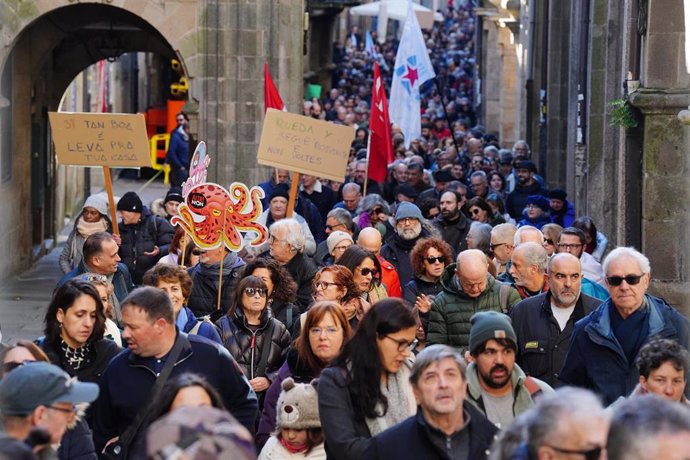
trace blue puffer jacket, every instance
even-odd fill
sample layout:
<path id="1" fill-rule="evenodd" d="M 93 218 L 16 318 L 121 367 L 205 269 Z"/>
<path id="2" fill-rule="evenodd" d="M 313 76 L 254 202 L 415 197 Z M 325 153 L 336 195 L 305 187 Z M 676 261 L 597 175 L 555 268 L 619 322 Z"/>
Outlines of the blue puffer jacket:
<path id="1" fill-rule="evenodd" d="M 195 334 L 209 339 L 221 345 L 223 345 L 218 328 L 211 322 L 198 319 L 188 307 L 183 307 L 178 315 L 176 322 L 178 329 L 185 333 L 190 334 L 192 330 L 196 327 L 197 323 L 201 323 L 195 332 Z"/>
<path id="2" fill-rule="evenodd" d="M 610 322 L 609 310 L 614 307 L 612 300 L 608 299 L 590 314 L 576 324 L 565 361 L 559 377 L 562 383 L 591 389 L 602 396 L 605 404 L 610 404 L 620 397 L 628 396 L 639 382 L 639 372 L 633 361 L 629 363 L 620 345 L 613 333 Z M 655 336 L 674 340 L 688 349 L 690 324 L 687 319 L 662 299 L 649 295 L 645 295 L 647 307 L 642 308 L 649 308 L 649 329 L 648 338 Z"/>

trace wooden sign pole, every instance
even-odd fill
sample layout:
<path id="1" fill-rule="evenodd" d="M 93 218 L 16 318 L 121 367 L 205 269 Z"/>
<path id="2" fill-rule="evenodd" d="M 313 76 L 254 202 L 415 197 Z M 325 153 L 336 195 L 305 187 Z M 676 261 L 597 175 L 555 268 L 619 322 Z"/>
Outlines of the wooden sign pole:
<path id="1" fill-rule="evenodd" d="M 114 235 L 119 235 L 119 230 L 117 222 L 116 206 L 115 205 L 113 192 L 112 181 L 110 173 L 110 168 L 107 166 L 103 166 L 103 170 L 106 188 L 108 196 L 113 232 Z"/>
<path id="2" fill-rule="evenodd" d="M 292 181 L 290 190 L 289 195 L 288 205 L 286 213 L 286 217 L 290 218 L 293 214 L 296 201 L 299 184 L 300 176 L 300 172 L 293 172 Z"/>
<path id="3" fill-rule="evenodd" d="M 218 285 L 217 306 L 217 310 L 221 310 L 221 299 L 223 276 L 223 268 L 225 256 L 225 252 L 222 257 L 220 262 L 219 279 Z M 221 241 L 223 241 L 223 245 L 220 247 L 223 248 L 224 246 L 226 227 L 226 220 L 227 206 L 223 213 L 223 224 L 222 228 Z"/>

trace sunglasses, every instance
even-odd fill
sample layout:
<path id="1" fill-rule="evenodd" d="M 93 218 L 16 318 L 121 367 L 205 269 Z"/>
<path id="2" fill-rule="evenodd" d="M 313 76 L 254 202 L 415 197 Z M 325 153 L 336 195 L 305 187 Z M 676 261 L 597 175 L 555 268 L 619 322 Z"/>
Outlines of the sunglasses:
<path id="1" fill-rule="evenodd" d="M 601 453 L 604 448 L 598 446 L 591 449 L 583 450 L 574 450 L 561 448 L 549 445 L 545 445 L 560 453 L 566 454 L 577 455 L 582 455 L 585 460 L 597 460 L 601 457 Z"/>
<path id="2" fill-rule="evenodd" d="M 479 215 L 480 211 L 480 209 L 478 208 L 474 208 L 470 210 L 470 213 L 473 215 Z"/>
<path id="3" fill-rule="evenodd" d="M 200 256 L 202 253 L 202 251 L 198 249 L 194 249 L 192 252 L 192 255 L 196 256 Z"/>
<path id="4" fill-rule="evenodd" d="M 439 257 L 426 257 L 426 261 L 430 264 L 439 263 L 445 263 L 445 257 L 441 256 L 437 256 Z"/>
<path id="5" fill-rule="evenodd" d="M 545 244 L 551 245 L 555 245 L 554 244 L 553 240 L 547 238 L 547 239 L 544 240 Z"/>
<path id="6" fill-rule="evenodd" d="M 608 277 L 606 278 L 609 285 L 613 286 L 617 286 L 621 285 L 624 280 L 628 285 L 637 285 L 640 281 L 644 274 L 640 275 L 626 275 L 625 277 L 615 276 Z"/>
<path id="7" fill-rule="evenodd" d="M 372 276 L 376 276 L 378 272 L 376 269 L 364 268 L 359 270 L 362 276 L 367 276 L 371 274 Z"/>
<path id="8" fill-rule="evenodd" d="M 244 293 L 249 297 L 253 297 L 258 294 L 260 298 L 265 298 L 267 295 L 267 290 L 268 289 L 248 287 L 244 289 Z"/>

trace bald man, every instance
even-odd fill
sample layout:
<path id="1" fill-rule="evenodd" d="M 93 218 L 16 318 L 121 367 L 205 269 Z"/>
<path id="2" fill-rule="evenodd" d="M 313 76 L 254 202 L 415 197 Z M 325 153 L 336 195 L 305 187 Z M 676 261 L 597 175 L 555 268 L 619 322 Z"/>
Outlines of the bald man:
<path id="1" fill-rule="evenodd" d="M 467 350 L 471 325 L 470 319 L 474 313 L 481 311 L 494 311 L 507 313 L 520 299 L 518 292 L 509 285 L 499 282 L 490 275 L 488 269 L 490 261 L 484 253 L 477 249 L 464 250 L 458 255 L 456 263 L 448 266 L 441 277 L 442 291 L 432 303 L 427 340 L 429 344 L 441 343 L 458 348 L 463 353 Z"/>
<path id="2" fill-rule="evenodd" d="M 546 250 L 542 245 L 532 242 L 519 244 L 513 251 L 509 272 L 514 281 L 513 285 L 518 291 L 522 299 L 540 294 L 549 291 L 549 286 L 546 273 L 548 258 Z"/>
<path id="3" fill-rule="evenodd" d="M 357 239 L 357 245 L 368 251 L 374 253 L 379 261 L 382 269 L 381 280 L 386 288 L 389 297 L 395 297 L 402 298 L 402 290 L 400 280 L 397 272 L 392 264 L 379 254 L 382 246 L 382 239 L 381 234 L 376 228 L 368 227 L 361 230 Z"/>
<path id="4" fill-rule="evenodd" d="M 517 364 L 528 374 L 544 381 L 553 386 L 559 386 L 558 375 L 563 364 L 575 323 L 598 307 L 602 301 L 581 293 L 582 273 L 580 259 L 568 253 L 557 253 L 547 263 L 550 291 L 527 299 L 518 303 L 512 311 L 511 316 L 518 341 Z"/>

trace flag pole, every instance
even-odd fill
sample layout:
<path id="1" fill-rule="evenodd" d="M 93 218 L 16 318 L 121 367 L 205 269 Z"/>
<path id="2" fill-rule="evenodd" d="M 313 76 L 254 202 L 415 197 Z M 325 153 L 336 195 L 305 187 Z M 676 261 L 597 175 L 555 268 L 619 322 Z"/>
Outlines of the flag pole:
<path id="1" fill-rule="evenodd" d="M 371 140 L 371 131 L 369 131 L 367 139 L 367 147 L 366 166 L 366 170 L 362 196 L 366 196 L 368 183 L 369 177 L 368 179 L 369 165 L 370 150 Z"/>

